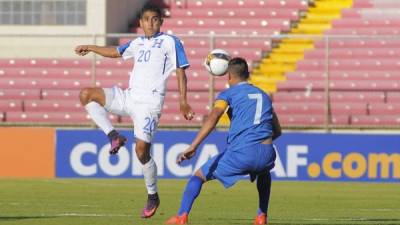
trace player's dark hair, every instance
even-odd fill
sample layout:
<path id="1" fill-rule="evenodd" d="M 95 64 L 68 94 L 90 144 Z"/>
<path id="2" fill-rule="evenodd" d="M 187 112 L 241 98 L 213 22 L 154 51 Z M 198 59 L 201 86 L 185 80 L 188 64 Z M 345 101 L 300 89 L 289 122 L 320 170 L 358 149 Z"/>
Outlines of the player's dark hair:
<path id="1" fill-rule="evenodd" d="M 139 18 L 142 18 L 145 12 L 149 11 L 154 12 L 156 13 L 158 17 L 162 19 L 163 18 L 163 14 L 161 8 L 158 6 L 154 4 L 148 3 L 144 5 L 140 11 L 139 16 Z"/>
<path id="2" fill-rule="evenodd" d="M 249 77 L 248 65 L 245 59 L 238 57 L 231 59 L 228 64 L 228 70 L 229 72 L 238 76 L 242 79 L 246 81 Z"/>

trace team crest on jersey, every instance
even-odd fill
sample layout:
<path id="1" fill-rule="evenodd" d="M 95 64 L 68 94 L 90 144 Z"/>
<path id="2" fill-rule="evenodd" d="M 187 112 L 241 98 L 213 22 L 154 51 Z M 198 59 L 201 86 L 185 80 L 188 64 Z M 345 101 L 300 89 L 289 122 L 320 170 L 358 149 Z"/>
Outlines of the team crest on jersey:
<path id="1" fill-rule="evenodd" d="M 152 48 L 157 48 L 155 47 L 160 48 L 161 48 L 162 42 L 163 44 L 164 39 L 154 39 L 154 44 L 153 42 Z"/>

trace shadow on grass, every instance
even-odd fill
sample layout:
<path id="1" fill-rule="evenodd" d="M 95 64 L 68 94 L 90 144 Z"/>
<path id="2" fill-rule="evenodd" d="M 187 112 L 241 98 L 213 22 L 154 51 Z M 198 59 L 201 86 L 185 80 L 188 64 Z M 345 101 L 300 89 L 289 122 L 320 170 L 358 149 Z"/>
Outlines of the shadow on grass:
<path id="1" fill-rule="evenodd" d="M 8 221 L 19 220 L 36 219 L 42 219 L 57 218 L 54 216 L 0 216 L 0 222 L 3 221 Z"/>

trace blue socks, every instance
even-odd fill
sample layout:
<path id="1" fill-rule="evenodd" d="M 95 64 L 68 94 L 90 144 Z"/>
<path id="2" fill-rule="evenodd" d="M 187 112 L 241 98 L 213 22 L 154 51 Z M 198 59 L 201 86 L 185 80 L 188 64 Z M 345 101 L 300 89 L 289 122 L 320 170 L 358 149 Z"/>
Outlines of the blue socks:
<path id="1" fill-rule="evenodd" d="M 257 214 L 258 215 L 260 215 L 262 213 L 267 214 L 268 207 L 269 203 L 271 187 L 271 175 L 269 171 L 266 174 L 258 175 L 257 180 L 257 186 L 259 197 L 259 208 Z"/>
<path id="2" fill-rule="evenodd" d="M 196 199 L 200 192 L 202 187 L 203 181 L 202 179 L 196 176 L 192 176 L 189 180 L 187 184 L 184 192 L 182 198 L 182 200 L 180 208 L 178 212 L 179 217 L 180 216 L 184 213 L 190 214 L 189 213 L 192 207 L 194 200 Z"/>

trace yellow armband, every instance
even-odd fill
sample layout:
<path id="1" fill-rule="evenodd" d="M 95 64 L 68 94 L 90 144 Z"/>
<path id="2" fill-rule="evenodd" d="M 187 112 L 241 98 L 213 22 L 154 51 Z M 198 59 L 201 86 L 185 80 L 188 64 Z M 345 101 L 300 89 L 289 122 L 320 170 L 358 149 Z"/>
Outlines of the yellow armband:
<path id="1" fill-rule="evenodd" d="M 216 100 L 214 104 L 214 108 L 219 108 L 225 110 L 227 109 L 228 105 L 226 101 L 222 100 Z"/>

